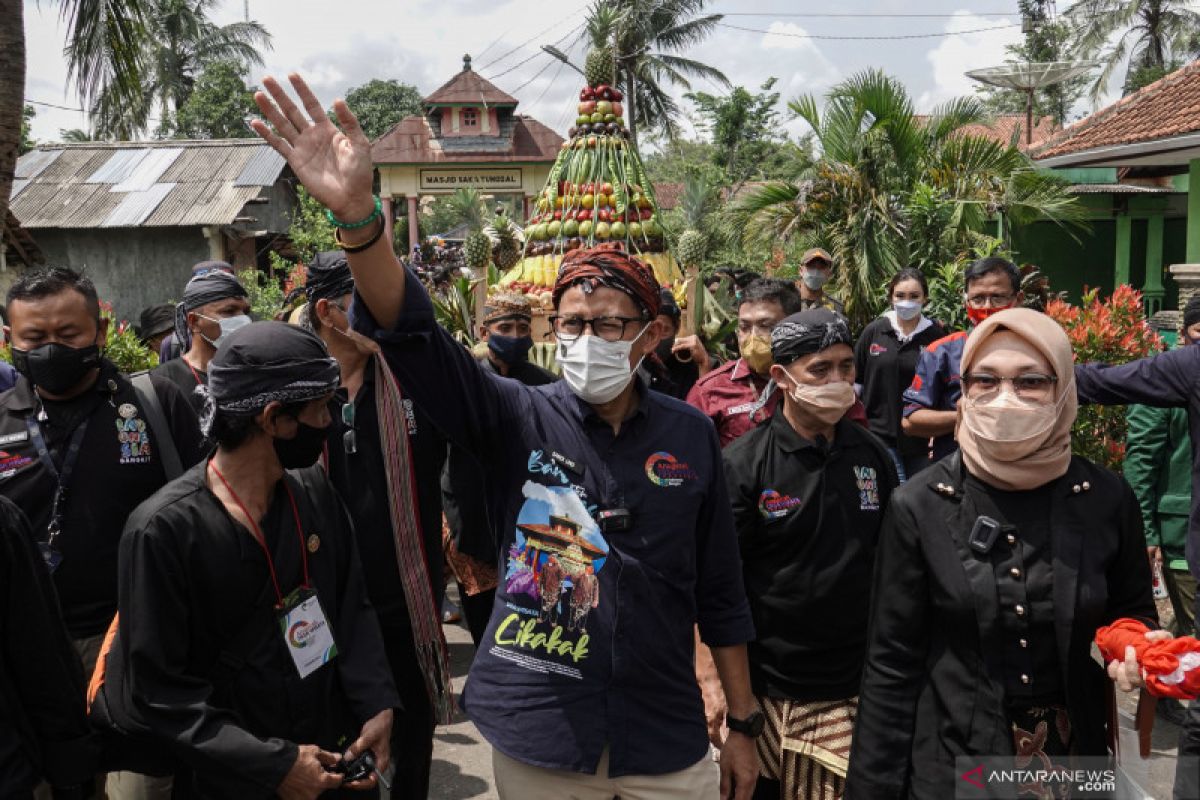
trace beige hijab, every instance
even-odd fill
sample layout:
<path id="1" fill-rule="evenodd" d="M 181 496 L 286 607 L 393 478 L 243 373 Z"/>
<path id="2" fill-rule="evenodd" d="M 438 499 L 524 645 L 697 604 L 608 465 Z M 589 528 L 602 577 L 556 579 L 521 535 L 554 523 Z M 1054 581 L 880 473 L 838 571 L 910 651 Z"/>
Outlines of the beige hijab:
<path id="1" fill-rule="evenodd" d="M 1018 444 L 1000 445 L 981 438 L 972 429 L 980 430 L 978 424 L 968 424 L 963 420 L 974 412 L 965 398 L 959 401 L 956 434 L 966 469 L 978 479 L 1003 490 L 1016 491 L 1036 488 L 1066 474 L 1071 458 L 1070 432 L 1077 415 L 1078 403 L 1074 377 L 1073 353 L 1066 333 L 1052 318 L 1034 310 L 1019 308 L 1006 310 L 994 314 L 973 330 L 966 343 L 961 360 L 960 374 L 968 374 L 984 343 L 997 332 L 1007 331 L 1015 334 L 1032 346 L 1046 358 L 1058 379 L 1055 395 L 1056 421 L 1046 432 L 1032 440 Z"/>

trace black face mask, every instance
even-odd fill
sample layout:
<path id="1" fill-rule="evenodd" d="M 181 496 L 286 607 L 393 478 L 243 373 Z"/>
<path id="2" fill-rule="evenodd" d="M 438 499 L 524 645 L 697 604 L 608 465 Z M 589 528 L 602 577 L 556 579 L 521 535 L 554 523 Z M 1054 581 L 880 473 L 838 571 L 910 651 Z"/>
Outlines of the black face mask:
<path id="1" fill-rule="evenodd" d="M 656 347 L 655 352 L 659 359 L 665 364 L 672 356 L 672 351 L 675 341 L 675 337 L 663 338 Z"/>
<path id="2" fill-rule="evenodd" d="M 295 436 L 290 439 L 273 438 L 273 446 L 281 465 L 286 469 L 300 469 L 312 466 L 322 454 L 328 432 L 328 427 L 319 428 L 311 426 L 297 420 L 298 429 Z"/>
<path id="3" fill-rule="evenodd" d="M 11 349 L 14 368 L 35 386 L 39 387 L 52 394 L 61 395 L 76 387 L 85 377 L 89 371 L 100 365 L 99 347 L 94 344 L 79 348 L 75 348 L 59 343 L 50 343 L 28 350 L 22 350 L 15 347 Z"/>
<path id="4" fill-rule="evenodd" d="M 500 361 L 510 365 L 525 361 L 533 344 L 532 336 L 514 337 L 497 334 L 489 334 L 487 341 L 489 349 Z"/>

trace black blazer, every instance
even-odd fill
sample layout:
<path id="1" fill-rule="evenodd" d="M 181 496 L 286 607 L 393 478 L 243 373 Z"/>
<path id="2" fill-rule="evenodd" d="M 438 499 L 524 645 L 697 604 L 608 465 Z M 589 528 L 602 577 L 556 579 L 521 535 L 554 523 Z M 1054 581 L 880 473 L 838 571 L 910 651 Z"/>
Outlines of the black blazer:
<path id="1" fill-rule="evenodd" d="M 893 495 L 880 537 L 867 656 L 844 800 L 877 800 L 906 797 L 939 800 L 953 795 L 956 755 L 1004 755 L 1014 750 L 1005 712 L 998 600 L 992 565 L 969 548 L 967 541 L 978 512 L 970 495 L 964 496 L 961 454 L 955 454 L 921 472 Z M 1059 660 L 1075 747 L 1080 754 L 1105 755 L 1107 676 L 1089 653 L 1095 630 L 1122 616 L 1157 624 L 1141 517 L 1134 495 L 1122 477 L 1075 456 L 1066 474 L 1055 482 L 1051 508 L 1053 591 Z"/>

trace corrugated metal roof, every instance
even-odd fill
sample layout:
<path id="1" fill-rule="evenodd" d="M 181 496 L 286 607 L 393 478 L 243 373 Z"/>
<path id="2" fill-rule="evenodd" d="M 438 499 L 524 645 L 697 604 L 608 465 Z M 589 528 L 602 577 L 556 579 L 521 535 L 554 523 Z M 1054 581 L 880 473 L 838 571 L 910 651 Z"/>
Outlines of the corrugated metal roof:
<path id="1" fill-rule="evenodd" d="M 1167 187 L 1147 186 L 1132 184 L 1076 184 L 1069 187 L 1070 191 L 1077 194 L 1156 194 L 1185 193 Z"/>
<path id="2" fill-rule="evenodd" d="M 233 182 L 234 186 L 270 186 L 277 180 L 287 161 L 272 148 L 265 146 L 252 153 L 240 173 Z"/>
<path id="3" fill-rule="evenodd" d="M 111 191 L 118 192 L 140 192 L 150 189 L 179 156 L 183 152 L 181 148 L 162 148 L 149 151 L 143 159 L 135 166 L 123 180 L 112 187 Z"/>
<path id="4" fill-rule="evenodd" d="M 113 152 L 106 162 L 86 179 L 86 183 L 105 183 L 118 184 L 126 179 L 149 154 L 149 149 L 141 149 L 120 150 Z"/>
<path id="5" fill-rule="evenodd" d="M 83 228 L 136 226 L 231 225 L 246 204 L 278 179 L 286 162 L 260 140 L 233 140 L 71 144 L 35 150 L 21 159 L 18 170 L 37 174 L 18 181 L 11 205 L 14 214 L 25 228 Z"/>
<path id="6" fill-rule="evenodd" d="M 28 179 L 14 179 L 11 190 L 10 201 L 18 195 L 30 182 Z"/>
<path id="7" fill-rule="evenodd" d="M 111 211 L 99 227 L 135 227 L 140 225 L 159 205 L 174 188 L 176 184 L 154 184 L 148 190 L 125 193 L 116 208 Z"/>
<path id="8" fill-rule="evenodd" d="M 53 163 L 62 154 L 63 150 L 33 150 L 20 157 L 17 162 L 14 175 L 18 179 L 30 179 L 36 177 L 47 167 Z"/>

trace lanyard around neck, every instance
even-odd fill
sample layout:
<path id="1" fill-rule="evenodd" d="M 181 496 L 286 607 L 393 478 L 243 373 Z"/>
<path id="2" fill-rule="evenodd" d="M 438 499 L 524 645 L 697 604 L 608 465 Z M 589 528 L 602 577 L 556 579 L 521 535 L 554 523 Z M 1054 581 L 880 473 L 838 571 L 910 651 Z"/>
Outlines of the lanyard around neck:
<path id="1" fill-rule="evenodd" d="M 259 525 L 249 513 L 246 507 L 211 459 L 207 465 L 216 474 L 248 521 L 250 525 L 255 538 L 262 548 L 267 561 L 272 581 L 277 597 L 279 607 L 284 606 L 284 600 L 277 577 L 272 558 Z M 310 585 L 307 564 L 307 555 L 302 527 L 294 497 L 285 477 L 284 482 L 284 487 L 289 499 L 299 540 L 303 569 L 303 587 L 308 589 Z"/>

